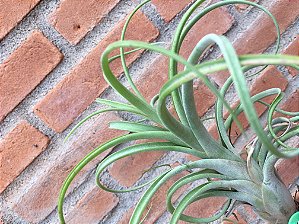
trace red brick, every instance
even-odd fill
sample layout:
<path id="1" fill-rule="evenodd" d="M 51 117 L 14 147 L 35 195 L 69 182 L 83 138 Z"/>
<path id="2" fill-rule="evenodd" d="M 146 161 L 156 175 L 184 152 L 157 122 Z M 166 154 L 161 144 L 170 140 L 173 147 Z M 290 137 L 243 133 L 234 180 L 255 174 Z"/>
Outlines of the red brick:
<path id="1" fill-rule="evenodd" d="M 6 0 L 1 0 L 0 3 L 0 19 L 1 17 L 0 24 L 0 40 L 8 34 L 22 19 L 27 14 L 35 7 L 40 0 L 22 1 L 16 0 L 4 1 Z"/>
<path id="2" fill-rule="evenodd" d="M 279 88 L 283 91 L 285 90 L 288 84 L 288 82 L 286 78 L 273 66 L 269 66 L 263 73 L 256 78 L 250 88 L 250 94 L 253 95 L 254 95 L 265 90 L 272 88 Z M 264 100 L 267 102 L 269 102 L 269 100 Z"/>
<path id="3" fill-rule="evenodd" d="M 232 16 L 229 14 L 225 8 L 217 8 L 207 14 L 198 21 L 189 32 L 184 40 L 180 51 L 180 55 L 181 55 L 187 59 L 198 42 L 200 40 L 206 35 L 212 33 L 214 33 L 220 35 L 225 33 L 230 29 L 233 24 L 234 20 Z M 179 63 L 178 69 L 179 67 L 179 71 L 183 70 L 184 66 L 180 64 Z"/>
<path id="4" fill-rule="evenodd" d="M 30 125 L 25 121 L 21 121 L 11 132 L 8 133 L 0 143 L 0 193 L 5 190 L 8 185 L 34 160 L 47 146 L 49 142 L 48 138 L 35 128 Z"/>
<path id="5" fill-rule="evenodd" d="M 176 181 L 183 176 L 188 174 L 188 172 L 182 172 L 172 178 L 161 187 L 155 194 L 149 204 L 147 209 L 151 210 L 147 213 L 148 210 L 146 210 L 145 214 L 148 214 L 143 223 L 147 224 L 151 224 L 156 222 L 156 221 L 166 210 L 166 198 L 168 189 L 173 185 L 175 181 Z M 128 224 L 133 211 L 133 207 L 125 214 L 119 222 L 119 224 Z M 184 186 L 178 190 L 173 196 L 173 200 L 176 201 L 182 193 L 186 190 L 187 186 Z M 178 163 L 177 163 L 176 163 L 172 165 L 177 167 Z"/>
<path id="6" fill-rule="evenodd" d="M 102 53 L 108 44 L 119 39 L 124 21 L 117 25 L 84 60 L 78 65 L 43 99 L 35 106 L 34 111 L 47 125 L 57 132 L 61 132 L 72 123 L 74 119 L 88 107 L 108 86 L 102 74 L 99 60 Z M 139 12 L 133 19 L 128 28 L 127 39 L 132 39 L 150 41 L 157 37 L 158 31 L 143 14 Z M 121 74 L 122 68 L 119 60 L 112 64 L 112 68 L 116 71 L 116 75 Z M 140 51 L 134 54 L 130 54 L 127 58 L 127 64 L 131 63 L 140 55 Z M 115 51 L 113 55 L 118 54 L 119 51 Z M 135 24 L 140 24 L 137 26 L 133 25 Z"/>
<path id="7" fill-rule="evenodd" d="M 267 14 L 263 13 L 260 15 L 256 19 L 241 36 L 237 41 L 235 46 L 238 53 L 241 54 L 256 53 L 260 53 L 264 51 L 267 47 L 275 41 L 277 37 L 275 28 L 271 19 Z M 269 8 L 270 12 L 274 15 L 278 22 L 280 28 L 283 33 L 289 25 L 296 19 L 299 13 L 299 0 L 289 1 L 282 0 L 272 1 L 272 5 Z M 288 12 L 288 16 L 285 16 L 284 12 Z M 264 31 L 267 30 L 267 32 Z"/>
<path id="8" fill-rule="evenodd" d="M 226 200 L 226 198 L 219 197 L 215 197 L 213 198 L 209 198 L 200 200 L 193 203 L 187 207 L 183 214 L 188 215 L 194 217 L 200 218 L 209 217 L 213 215 L 218 211 L 219 211 Z M 188 222 L 180 221 L 180 224 L 186 223 Z"/>
<path id="9" fill-rule="evenodd" d="M 183 42 L 180 53 L 183 57 L 188 58 L 188 57 L 198 42 L 200 40 L 206 35 L 212 33 L 214 33 L 220 35 L 226 33 L 231 27 L 234 21 L 232 17 L 227 11 L 225 8 L 217 8 L 207 14 L 197 22 L 189 32 Z"/>
<path id="10" fill-rule="evenodd" d="M 156 7 L 158 12 L 163 18 L 166 22 L 169 22 L 189 4 L 193 1 L 189 0 L 178 0 L 170 1 L 156 0 L 152 0 L 152 2 Z"/>
<path id="11" fill-rule="evenodd" d="M 193 90 L 194 88 L 194 96 L 196 108 L 199 116 L 202 117 L 208 110 L 210 108 L 213 106 L 216 100 L 216 98 L 215 96 L 205 84 L 204 85 L 202 81 L 195 80 L 197 81 L 194 81 Z"/>
<path id="12" fill-rule="evenodd" d="M 133 185 L 144 173 L 147 170 L 152 167 L 153 164 L 164 155 L 164 152 L 160 151 L 153 151 L 155 152 L 150 152 L 140 153 L 127 157 L 115 162 L 111 168 L 109 170 L 111 176 L 115 178 L 120 184 L 128 187 Z"/>
<path id="13" fill-rule="evenodd" d="M 218 132 L 217 129 L 216 123 L 209 128 L 208 129 L 209 134 L 215 139 L 218 140 L 219 138 Z"/>
<path id="14" fill-rule="evenodd" d="M 287 98 L 286 102 L 285 102 L 280 106 L 279 104 L 279 108 L 286 111 L 293 112 L 298 112 L 299 110 L 299 89 L 298 89 L 289 96 Z M 285 117 L 289 117 L 289 116 L 281 114 L 282 113 L 275 112 L 274 115 L 274 117 L 281 116 Z"/>
<path id="15" fill-rule="evenodd" d="M 190 161 L 196 161 L 201 159 L 193 155 L 188 154 L 185 156 L 187 160 L 188 159 Z"/>
<path id="16" fill-rule="evenodd" d="M 238 11 L 241 11 L 246 9 L 251 5 L 243 4 L 236 4 L 235 6 Z M 259 2 L 256 0 L 250 0 L 248 1 L 255 2 Z"/>
<path id="17" fill-rule="evenodd" d="M 281 159 L 277 165 L 277 170 L 279 175 L 285 184 L 287 186 L 288 186 L 294 182 L 297 177 L 298 179 L 299 173 L 299 157 L 294 157 L 296 158 L 286 159 Z M 297 90 L 291 94 L 286 101 L 279 108 L 287 111 L 294 112 L 298 112 L 299 110 L 299 90 Z M 280 116 L 288 117 L 288 116 L 280 114 L 281 113 L 275 113 L 274 115 L 275 117 Z"/>
<path id="18" fill-rule="evenodd" d="M 250 95 L 254 95 L 260 92 L 270 88 L 279 88 L 283 91 L 285 90 L 288 84 L 287 80 L 275 67 L 271 66 L 268 68 L 255 80 L 250 89 Z M 241 133 L 237 126 L 235 122 L 234 121 L 231 127 L 231 141 L 234 143 Z M 267 108 L 267 107 L 259 103 L 254 103 L 258 116 L 260 116 L 264 113 Z M 244 129 L 248 128 L 249 124 L 246 117 L 244 113 L 241 113 L 238 117 L 238 118 L 242 125 Z M 209 129 L 210 135 L 211 133 L 213 137 L 217 138 L 218 135 L 217 132 L 216 124 Z M 275 96 L 270 96 L 263 99 L 262 99 L 264 102 L 271 103 Z M 238 101 L 232 105 L 232 109 L 236 107 L 240 101 Z M 228 117 L 228 113 L 225 113 L 224 117 L 226 118 Z"/>
<path id="19" fill-rule="evenodd" d="M 125 132 L 110 129 L 107 132 L 108 126 L 108 122 L 112 120 L 119 120 L 114 114 L 103 114 L 98 117 L 90 127 L 76 138 L 75 142 L 68 146 L 67 151 L 51 164 L 46 172 L 47 175 L 41 176 L 31 188 L 29 188 L 25 195 L 22 195 L 21 200 L 12 207 L 18 215 L 29 222 L 37 223 L 42 220 L 53 211 L 53 210 L 57 204 L 57 200 L 62 184 L 66 177 L 76 164 L 93 149 L 108 140 L 124 133 Z M 83 181 L 87 173 L 111 151 L 109 149 L 104 153 L 103 153 L 96 159 L 84 168 L 83 168 L 74 181 L 68 193 L 70 192 Z"/>
<path id="20" fill-rule="evenodd" d="M 286 186 L 289 186 L 298 178 L 299 174 L 299 158 L 298 156 L 290 159 L 283 159 L 278 163 L 276 168 L 277 168 L 278 175 L 280 176 Z"/>
<path id="21" fill-rule="evenodd" d="M 134 82 L 138 89 L 142 94 L 149 103 L 151 99 L 157 94 L 158 94 L 160 89 L 165 83 L 168 79 L 168 61 L 169 59 L 163 56 L 160 56 L 154 60 L 151 64 L 138 79 Z"/>
<path id="22" fill-rule="evenodd" d="M 299 56 L 299 35 L 298 35 L 289 46 L 285 49 L 284 54 L 287 54 L 292 55 Z M 288 67 L 288 69 L 291 75 L 294 76 L 298 75 L 299 73 L 299 71 L 297 69 L 290 67 Z"/>
<path id="23" fill-rule="evenodd" d="M 240 205 L 242 206 L 238 206 L 237 211 L 235 211 L 236 214 L 239 219 L 242 219 L 243 223 L 252 223 L 259 219 L 258 215 L 254 212 L 251 205 Z"/>
<path id="24" fill-rule="evenodd" d="M 41 33 L 36 31 L 14 52 L 0 65 L 0 121 L 2 121 L 6 115 L 10 112 L 45 78 L 48 73 L 52 71 L 61 60 L 62 56 L 56 47 L 45 37 Z"/>
<path id="25" fill-rule="evenodd" d="M 240 36 L 233 44 L 238 54 L 255 54 L 263 52 L 265 49 L 275 41 L 277 37 L 275 27 L 272 21 L 268 15 L 263 13 L 256 18 L 246 30 Z M 280 0 L 271 2 L 270 11 L 278 21 L 281 32 L 284 32 L 289 25 L 296 19 L 299 13 L 299 0 L 290 1 Z M 228 72 L 220 72 L 212 76 L 216 83 L 221 86 L 223 85 L 229 75 L 228 76 Z M 284 15 L 287 11 L 288 16 Z"/>
<path id="26" fill-rule="evenodd" d="M 92 30 L 96 24 L 98 24 L 103 17 L 108 14 L 111 9 L 115 7 L 120 0 L 108 0 L 104 1 L 86 0 L 63 0 L 58 8 L 51 17 L 51 22 L 56 30 L 65 38 L 72 44 L 76 44 L 86 35 L 88 31 Z"/>
<path id="27" fill-rule="evenodd" d="M 99 189 L 96 185 L 91 191 L 86 194 L 76 203 L 75 208 L 70 211 L 65 218 L 66 223 L 72 224 L 82 223 L 82 222 L 90 224 L 98 224 L 100 220 L 101 220 L 118 204 L 119 200 L 115 195 L 109 192 Z M 83 222 L 82 217 L 85 217 Z"/>

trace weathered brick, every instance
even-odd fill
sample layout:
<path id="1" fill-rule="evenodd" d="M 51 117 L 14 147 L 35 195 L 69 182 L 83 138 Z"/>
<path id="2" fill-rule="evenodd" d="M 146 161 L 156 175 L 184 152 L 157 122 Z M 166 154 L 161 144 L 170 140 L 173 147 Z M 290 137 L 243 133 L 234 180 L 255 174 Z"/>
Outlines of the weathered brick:
<path id="1" fill-rule="evenodd" d="M 212 33 L 220 35 L 226 33 L 231 27 L 234 21 L 232 17 L 227 11 L 227 10 L 223 8 L 219 8 L 210 12 L 200 19 L 192 28 L 189 32 L 184 40 L 181 48 L 180 53 L 183 57 L 188 58 L 188 57 L 198 42 L 200 40 L 206 35 Z"/>
<path id="2" fill-rule="evenodd" d="M 292 55 L 299 56 L 299 35 L 297 35 L 297 37 L 292 41 L 294 42 L 291 42 L 289 46 L 287 46 L 286 50 L 285 48 L 284 54 L 287 54 Z M 299 73 L 299 71 L 297 69 L 290 67 L 288 67 L 288 69 L 291 75 L 294 76 L 298 75 Z"/>
<path id="3" fill-rule="evenodd" d="M 269 66 L 263 73 L 258 76 L 257 77 L 252 84 L 250 88 L 250 95 L 254 95 L 265 90 L 272 88 L 279 88 L 283 91 L 285 90 L 288 84 L 288 82 L 286 78 L 273 66 Z M 267 102 L 269 102 L 269 100 L 264 100 Z"/>
<path id="4" fill-rule="evenodd" d="M 68 146 L 67 151 L 58 159 L 53 162 L 46 172 L 47 175 L 41 176 L 33 186 L 23 195 L 18 203 L 12 206 L 13 208 L 18 215 L 29 222 L 37 223 L 46 217 L 56 207 L 58 195 L 63 182 L 69 173 L 77 163 L 93 149 L 108 140 L 124 133 L 123 131 L 111 130 L 107 131 L 108 127 L 108 122 L 112 120 L 118 120 L 118 117 L 113 114 L 104 114 L 99 116 L 89 128 L 78 136 L 75 142 Z M 83 168 L 74 181 L 68 193 L 76 186 L 82 182 L 89 171 L 112 150 L 108 150 L 104 153 L 103 153 L 96 159 L 84 168 Z"/>
<path id="5" fill-rule="evenodd" d="M 299 157 L 293 157 L 295 158 L 287 159 L 283 159 L 279 161 L 276 167 L 277 169 L 278 174 L 281 178 L 286 186 L 288 186 L 291 184 L 298 178 L 299 174 Z M 287 111 L 294 112 L 298 112 L 299 110 L 299 91 L 298 89 L 290 95 L 287 99 L 279 108 Z M 279 113 L 275 113 L 274 116 L 275 117 L 279 116 L 290 117 Z M 299 145 L 295 146 L 298 147 Z"/>
<path id="6" fill-rule="evenodd" d="M 147 170 L 152 167 L 153 164 L 164 155 L 164 152 L 160 151 L 155 151 L 153 152 L 149 152 L 136 154 L 128 157 L 126 157 L 120 160 L 115 162 L 111 168 L 109 170 L 111 176 L 115 178 L 120 184 L 128 187 L 133 185 L 144 173 Z"/>
<path id="7" fill-rule="evenodd" d="M 193 203 L 189 205 L 186 209 L 183 214 L 188 215 L 193 217 L 202 218 L 206 218 L 211 216 L 221 209 L 222 205 L 225 203 L 226 199 L 226 198 L 219 197 L 215 197 L 213 198 L 209 198 L 200 200 Z M 179 224 L 183 224 L 188 222 L 180 221 Z"/>
<path id="8" fill-rule="evenodd" d="M 194 80 L 193 90 L 194 88 L 194 96 L 196 108 L 199 116 L 202 117 L 208 110 L 210 108 L 213 106 L 216 100 L 216 97 L 206 85 L 201 81 L 196 80 L 195 82 Z"/>
<path id="9" fill-rule="evenodd" d="M 287 79 L 286 79 L 275 67 L 271 66 L 265 70 L 253 83 L 250 89 L 250 95 L 254 95 L 260 92 L 270 88 L 279 88 L 283 91 L 287 87 L 288 83 Z M 231 127 L 231 141 L 234 143 L 241 133 L 235 122 L 234 121 Z M 246 117 L 244 113 L 241 113 L 238 117 L 238 118 L 244 129 L 248 128 L 249 124 Z M 260 116 L 264 113 L 267 108 L 267 107 L 259 103 L 254 103 L 258 116 Z M 218 134 L 217 133 L 216 123 L 209 130 L 210 134 L 212 134 L 212 136 L 217 138 Z M 263 99 L 262 100 L 267 103 L 271 103 L 275 96 L 270 96 Z M 232 109 L 236 107 L 240 101 L 238 101 L 232 105 Z M 227 118 L 229 114 L 225 113 L 224 117 Z"/>
<path id="10" fill-rule="evenodd" d="M 158 12 L 163 18 L 166 22 L 169 22 L 189 4 L 193 1 L 189 0 L 180 0 L 170 1 L 156 0 L 152 0 L 152 2 L 156 7 Z"/>
<path id="11" fill-rule="evenodd" d="M 49 72 L 51 72 L 62 59 L 62 55 L 58 50 L 42 33 L 36 31 L 31 34 L 27 40 L 23 42 L 21 46 L 6 59 L 0 66 L 0 121 L 2 121 L 6 115 L 10 112 L 34 89 L 45 77 Z"/>
<path id="12" fill-rule="evenodd" d="M 267 14 L 263 13 L 258 16 L 233 44 L 238 54 L 255 54 L 263 52 L 265 49 L 275 41 L 277 37 L 275 27 L 270 17 Z M 299 13 L 299 0 L 288 1 L 282 0 L 276 0 L 278 1 L 273 1 L 269 7 L 270 11 L 278 21 L 281 32 L 284 32 L 289 25 L 296 19 Z M 229 75 L 228 72 L 220 72 L 211 76 L 218 85 L 222 86 L 225 81 Z M 287 11 L 288 16 L 284 15 Z M 267 32 L 264 31 L 267 30 Z"/>
<path id="13" fill-rule="evenodd" d="M 251 205 L 242 205 L 238 207 L 235 212 L 238 218 L 239 219 L 243 221 L 240 223 L 253 223 L 257 221 L 259 219 L 258 216 L 253 210 Z"/>
<path id="14" fill-rule="evenodd" d="M 5 190 L 8 185 L 34 160 L 47 146 L 49 142 L 48 138 L 35 128 L 33 127 L 25 121 L 21 121 L 11 132 L 8 133 L 0 143 L 0 193 Z"/>
<path id="15" fill-rule="evenodd" d="M 298 112 L 299 110 L 299 89 L 297 89 L 289 96 L 288 96 L 286 101 L 280 106 L 279 107 L 280 109 L 291 112 Z M 282 113 L 275 112 L 274 115 L 274 117 L 282 116 L 285 117 L 289 117 L 289 116 L 281 114 Z"/>
<path id="16" fill-rule="evenodd" d="M 255 20 L 241 36 L 237 41 L 235 45 L 236 49 L 239 54 L 258 53 L 262 52 L 271 44 L 275 41 L 277 37 L 275 28 L 271 19 L 267 14 L 263 13 L 262 14 L 255 19 Z M 299 11 L 299 0 L 290 1 L 278 0 L 272 2 L 269 8 L 270 12 L 274 15 L 278 22 L 282 32 L 297 18 Z M 288 16 L 284 16 L 284 12 L 288 12 Z M 267 32 L 263 31 L 267 30 Z"/>
<path id="17" fill-rule="evenodd" d="M 290 159 L 283 159 L 276 165 L 278 175 L 280 176 L 283 182 L 286 186 L 290 186 L 299 176 L 299 158 L 298 156 Z"/>
<path id="18" fill-rule="evenodd" d="M 236 4 L 235 6 L 238 11 L 241 11 L 246 9 L 251 5 L 243 4 Z M 248 1 L 254 2 L 258 2 L 258 0 L 250 0 Z"/>
<path id="19" fill-rule="evenodd" d="M 115 7 L 120 0 L 108 0 L 104 1 L 86 0 L 65 0 L 61 2 L 58 8 L 50 18 L 51 22 L 56 30 L 65 38 L 72 44 L 76 44 L 86 35 L 88 31 L 92 30 L 95 25 L 106 15 L 108 14 L 111 9 Z"/>
<path id="20" fill-rule="evenodd" d="M 74 119 L 88 107 L 95 99 L 101 93 L 109 86 L 104 79 L 99 60 L 102 53 L 107 46 L 109 44 L 119 39 L 124 22 L 124 20 L 113 29 L 85 59 L 78 65 L 43 99 L 35 106 L 34 111 L 47 125 L 57 132 L 61 132 L 72 123 Z M 150 41 L 157 37 L 158 31 L 142 13 L 138 12 L 129 25 L 126 39 L 132 39 Z M 116 60 L 111 66 L 117 76 L 123 71 L 119 60 Z M 128 55 L 127 60 L 127 64 L 132 63 L 142 52 L 135 52 L 137 53 Z M 115 51 L 110 54 L 115 56 L 120 51 Z M 140 24 L 137 26 L 134 24 Z"/>
<path id="21" fill-rule="evenodd" d="M 135 84 L 138 89 L 144 97 L 148 102 L 157 94 L 158 94 L 160 89 L 165 83 L 168 79 L 168 61 L 169 59 L 163 56 L 160 56 L 154 60 L 136 81 L 134 81 Z"/>
<path id="22" fill-rule="evenodd" d="M 6 0 L 1 0 L 0 3 L 0 40 L 8 34 L 22 19 L 27 14 L 35 7 L 40 0 L 22 1 L 16 0 L 4 1 Z"/>
<path id="23" fill-rule="evenodd" d="M 101 190 L 96 186 L 95 186 L 78 201 L 73 209 L 69 212 L 65 218 L 66 223 L 75 224 L 79 223 L 98 224 L 100 220 L 101 220 L 118 204 L 119 200 L 114 194 Z M 82 216 L 84 218 L 82 221 Z"/>
<path id="24" fill-rule="evenodd" d="M 165 183 L 155 194 L 151 200 L 148 207 L 149 211 L 148 214 L 146 209 L 146 211 L 144 215 L 147 214 L 147 215 L 144 221 L 144 223 L 148 224 L 155 223 L 158 218 L 166 211 L 166 198 L 168 189 L 180 178 L 189 173 L 187 172 L 183 172 L 175 176 Z M 121 224 L 128 224 L 133 211 L 133 208 L 128 210 L 128 211 L 122 218 L 119 222 Z M 181 188 L 174 194 L 173 198 L 174 202 L 178 199 L 181 194 L 186 190 L 187 186 L 187 185 Z M 178 165 L 178 163 L 177 163 L 171 165 L 174 167 Z"/>
<path id="25" fill-rule="evenodd" d="M 234 21 L 233 17 L 229 14 L 225 8 L 217 8 L 207 14 L 198 21 L 189 32 L 184 40 L 181 48 L 180 53 L 183 57 L 188 58 L 194 48 L 198 42 L 200 40 L 206 35 L 212 33 L 214 33 L 220 35 L 225 33 L 230 29 L 234 22 Z M 178 69 L 179 67 L 179 71 L 183 70 L 183 65 L 179 64 Z M 212 78 L 216 75 L 211 75 Z"/>

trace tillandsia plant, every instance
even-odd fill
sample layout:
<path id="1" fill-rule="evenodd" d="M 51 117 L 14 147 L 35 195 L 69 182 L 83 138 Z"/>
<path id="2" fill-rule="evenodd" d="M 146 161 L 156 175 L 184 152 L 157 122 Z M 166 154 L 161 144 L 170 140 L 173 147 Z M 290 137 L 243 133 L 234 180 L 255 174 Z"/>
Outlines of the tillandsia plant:
<path id="1" fill-rule="evenodd" d="M 255 3 L 242 0 L 226 0 L 211 4 L 193 16 L 195 10 L 206 1 L 198 0 L 193 3 L 183 16 L 174 35 L 170 49 L 163 48 L 157 43 L 147 43 L 124 39 L 127 26 L 137 10 L 149 1 L 142 2 L 128 18 L 123 29 L 120 41 L 110 44 L 103 53 L 101 59 L 102 70 L 106 80 L 120 95 L 126 99 L 128 103 L 122 103 L 110 100 L 96 99 L 100 103 L 109 107 L 95 112 L 80 122 L 71 132 L 68 136 L 87 120 L 95 115 L 109 111 L 123 111 L 143 117 L 144 122 L 137 121 L 133 122 L 123 121 L 110 123 L 111 128 L 128 131 L 128 134 L 115 138 L 97 147 L 78 163 L 66 179 L 61 190 L 58 207 L 60 221 L 64 224 L 63 202 L 68 188 L 73 180 L 82 168 L 108 149 L 127 142 L 146 139 L 150 142 L 128 146 L 107 156 L 98 166 L 96 172 L 96 184 L 101 188 L 109 192 L 120 193 L 132 191 L 150 185 L 137 204 L 129 223 L 136 224 L 142 222 L 142 217 L 152 197 L 165 182 L 175 175 L 187 170 L 193 170 L 174 183 L 168 190 L 166 202 L 168 211 L 172 214 L 170 223 L 174 224 L 181 220 L 192 223 L 207 223 L 217 220 L 222 220 L 234 210 L 236 204 L 249 204 L 261 218 L 271 223 L 282 224 L 288 223 L 289 219 L 297 210 L 296 204 L 291 194 L 276 172 L 275 165 L 279 158 L 290 158 L 299 155 L 299 148 L 294 148 L 287 145 L 287 140 L 299 134 L 299 112 L 290 112 L 279 109 L 278 105 L 285 95 L 279 88 L 271 88 L 251 96 L 246 83 L 248 71 L 254 69 L 257 76 L 267 65 L 277 65 L 290 66 L 299 70 L 299 56 L 277 55 L 280 38 L 280 32 L 277 22 L 271 13 L 265 8 Z M 275 54 L 243 55 L 238 55 L 232 45 L 226 37 L 213 34 L 207 35 L 201 39 L 195 47 L 187 60 L 179 55 L 180 48 L 184 39 L 194 24 L 210 11 L 222 6 L 239 3 L 246 4 L 259 8 L 271 18 L 277 31 L 277 46 Z M 153 180 L 132 189 L 117 190 L 111 189 L 103 185 L 100 178 L 102 172 L 111 164 L 119 159 L 139 153 L 158 150 L 181 152 L 197 157 L 197 161 L 179 165 L 164 172 Z M 134 84 L 125 61 L 125 55 L 143 49 L 163 54 L 169 58 L 168 80 L 149 104 Z M 215 116 L 219 137 L 218 141 L 211 136 L 204 125 L 196 110 L 193 89 L 193 80 L 198 78 L 218 97 L 215 106 Z M 247 146 L 247 158 L 240 157 L 241 150 L 235 147 L 230 138 L 229 131 L 233 122 L 237 122 L 238 128 L 243 129 L 237 117 L 243 111 L 256 137 Z M 209 197 L 226 197 L 227 199 L 220 212 L 211 217 L 193 217 L 184 214 L 184 210 L 193 202 Z M 131 87 L 127 88 L 114 76 L 109 66 L 111 62 L 118 59 L 122 61 L 124 72 Z M 208 79 L 207 75 L 228 69 L 230 76 L 220 90 Z M 198 62 L 205 51 L 211 45 L 217 45 L 224 58 L 208 61 Z M 175 206 L 172 202 L 173 195 L 182 187 L 199 180 L 205 180 L 203 184 L 198 184 L 178 201 Z M 240 100 L 239 105 L 232 110 L 225 98 L 227 92 L 230 86 L 234 86 Z M 254 106 L 255 101 L 264 104 L 267 108 L 267 123 L 265 128 L 261 123 Z M 168 98 L 173 103 L 178 118 L 173 117 L 167 108 Z M 109 58 L 110 52 L 116 49 L 121 50 L 119 55 Z M 275 95 L 275 99 L 269 104 L 264 102 L 264 98 Z M 186 67 L 184 71 L 178 72 L 178 62 Z M 230 114 L 225 120 L 223 113 L 225 107 Z M 273 118 L 274 111 L 286 116 Z"/>

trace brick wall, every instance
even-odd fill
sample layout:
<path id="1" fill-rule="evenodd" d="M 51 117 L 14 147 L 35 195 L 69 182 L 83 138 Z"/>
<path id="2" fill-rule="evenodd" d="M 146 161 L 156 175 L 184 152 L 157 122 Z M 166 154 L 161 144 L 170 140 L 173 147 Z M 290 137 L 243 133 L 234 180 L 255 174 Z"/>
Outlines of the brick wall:
<path id="1" fill-rule="evenodd" d="M 58 194 L 62 183 L 69 172 L 90 150 L 110 138 L 124 133 L 107 129 L 109 120 L 123 120 L 130 119 L 130 115 L 111 113 L 102 115 L 88 122 L 64 144 L 63 139 L 81 119 L 102 106 L 93 102 L 98 97 L 121 100 L 103 79 L 99 61 L 101 53 L 109 43 L 118 39 L 126 17 L 140 1 L 120 0 L 94 1 L 90 0 L 6 1 L 0 0 L 0 174 L 0 218 L 3 223 L 58 223 L 56 206 Z M 186 57 L 200 38 L 209 33 L 225 34 L 233 43 L 238 52 L 244 54 L 249 53 L 272 52 L 274 48 L 275 30 L 271 20 L 259 10 L 239 4 L 235 6 L 222 7 L 205 16 L 186 37 L 181 54 Z M 66 219 L 68 223 L 127 223 L 133 207 L 143 191 L 115 195 L 95 188 L 94 179 L 94 171 L 96 164 L 106 155 L 102 155 L 98 160 L 86 167 L 76 179 L 69 192 L 65 203 Z M 192 0 L 175 0 L 171 1 L 151 0 L 134 18 L 128 29 L 126 38 L 147 41 L 162 41 L 167 47 L 171 40 L 175 28 L 183 13 L 192 4 Z M 105 183 L 115 188 L 130 187 L 151 179 L 159 170 L 143 175 L 144 171 L 155 165 L 169 163 L 173 165 L 193 159 L 182 154 L 156 152 L 142 154 L 123 159 L 110 167 L 103 177 Z M 166 79 L 167 59 L 149 52 L 131 54 L 127 61 L 136 84 L 147 99 L 153 97 Z M 270 87 L 279 87 L 287 93 L 282 108 L 299 112 L 298 71 L 287 68 L 271 66 L 258 77 L 252 78 L 249 82 L 252 94 Z M 283 34 L 280 51 L 299 56 L 299 0 L 260 0 L 277 18 Z M 144 223 L 166 223 L 169 217 L 164 202 L 166 186 L 152 200 L 152 208 Z M 205 116 L 212 114 L 215 98 L 201 82 L 194 82 L 194 89 L 200 115 Z M 278 169 L 286 185 L 291 186 L 298 178 L 299 159 L 280 161 Z M 210 215 L 221 205 L 222 199 L 208 200 L 204 204 L 193 203 L 186 213 L 197 216 Z M 256 217 L 248 207 L 240 207 L 237 213 L 241 223 L 253 223 Z M 233 127 L 234 140 L 241 149 L 244 142 L 237 127 Z M 228 74 L 223 73 L 210 76 L 218 85 L 222 85 Z M 122 71 L 119 61 L 113 65 L 114 72 L 122 78 Z M 264 121 L 265 106 L 257 105 L 258 113 Z M 215 133 L 215 124 L 208 122 L 210 132 Z M 219 57 L 216 49 L 210 53 L 210 57 Z M 235 93 L 231 91 L 229 97 L 234 104 Z M 247 129 L 245 117 L 241 114 L 240 119 Z"/>

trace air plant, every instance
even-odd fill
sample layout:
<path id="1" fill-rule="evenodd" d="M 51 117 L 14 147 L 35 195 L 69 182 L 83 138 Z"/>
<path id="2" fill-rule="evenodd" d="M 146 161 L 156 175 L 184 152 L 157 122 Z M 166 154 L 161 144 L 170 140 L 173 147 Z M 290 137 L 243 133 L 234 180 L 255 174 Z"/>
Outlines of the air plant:
<path id="1" fill-rule="evenodd" d="M 110 140 L 96 148 L 80 161 L 70 173 L 64 183 L 60 194 L 58 207 L 60 222 L 64 224 L 63 203 L 66 192 L 71 183 L 81 169 L 102 153 L 111 148 L 127 142 L 144 139 L 150 141 L 146 143 L 136 143 L 113 153 L 100 162 L 96 170 L 96 184 L 101 188 L 109 192 L 120 193 L 132 191 L 150 185 L 137 204 L 129 223 L 135 224 L 140 223 L 147 206 L 155 193 L 165 182 L 175 175 L 187 170 L 193 170 L 174 183 L 168 190 L 166 203 L 168 211 L 172 214 L 170 223 L 174 224 L 181 220 L 192 223 L 205 223 L 224 218 L 226 214 L 234 209 L 236 202 L 250 205 L 261 218 L 271 223 L 285 224 L 296 211 L 296 205 L 289 190 L 282 182 L 275 169 L 275 165 L 279 158 L 290 158 L 299 155 L 299 149 L 288 146 L 286 141 L 299 134 L 299 112 L 290 112 L 279 109 L 278 105 L 283 98 L 284 94 L 279 88 L 271 88 L 251 96 L 245 80 L 249 77 L 246 72 L 252 69 L 258 69 L 254 75 L 258 75 L 266 66 L 273 65 L 290 66 L 299 70 L 299 56 L 277 55 L 280 38 L 280 31 L 276 20 L 267 9 L 255 3 L 242 0 L 228 0 L 215 3 L 208 6 L 195 15 L 192 14 L 206 0 L 197 0 L 184 14 L 178 26 L 171 44 L 171 49 L 166 49 L 156 44 L 124 39 L 127 26 L 135 12 L 148 1 L 148 0 L 139 5 L 128 18 L 123 30 L 121 40 L 110 44 L 103 53 L 101 59 L 101 65 L 105 79 L 128 103 L 122 103 L 111 100 L 97 99 L 98 103 L 105 104 L 109 108 L 95 112 L 80 122 L 71 132 L 68 136 L 88 119 L 100 113 L 111 111 L 123 111 L 140 116 L 149 122 L 143 123 L 138 121 L 132 122 L 125 121 L 111 122 L 111 128 L 128 131 L 130 133 Z M 232 45 L 226 37 L 213 34 L 207 35 L 201 39 L 195 47 L 187 60 L 180 56 L 179 52 L 183 41 L 192 26 L 207 13 L 221 6 L 240 3 L 255 6 L 270 16 L 277 31 L 277 46 L 275 54 L 243 55 L 238 55 Z M 111 164 L 119 159 L 139 153 L 159 150 L 181 152 L 195 156 L 199 160 L 168 169 L 153 180 L 132 189 L 117 190 L 111 189 L 103 185 L 100 178 L 102 172 Z M 133 82 L 126 65 L 125 56 L 141 49 L 156 52 L 169 57 L 168 80 L 149 104 Z M 193 92 L 193 80 L 199 78 L 217 97 L 215 108 L 215 116 L 219 137 L 218 142 L 210 135 L 196 111 Z M 247 146 L 247 158 L 241 158 L 241 150 L 235 147 L 230 140 L 229 130 L 234 121 L 242 131 L 242 127 L 236 116 L 243 112 L 256 136 Z M 227 199 L 220 212 L 211 217 L 193 217 L 184 214 L 184 210 L 193 202 L 209 197 L 226 197 Z M 109 66 L 111 62 L 117 59 L 121 59 L 125 75 L 131 87 L 127 88 L 114 76 Z M 228 69 L 230 76 L 220 90 L 208 79 L 207 75 Z M 199 59 L 210 45 L 217 45 L 223 55 L 220 59 L 205 61 L 198 63 Z M 203 184 L 198 184 L 178 201 L 176 205 L 172 204 L 172 195 L 182 187 L 199 180 L 206 180 Z M 233 110 L 224 98 L 230 86 L 234 86 L 240 100 L 239 105 Z M 259 102 L 267 106 L 267 121 L 266 128 L 262 126 L 254 106 L 254 102 Z M 173 117 L 167 108 L 168 98 L 173 103 L 178 118 Z M 274 95 L 275 99 L 270 104 L 264 103 L 263 98 Z M 119 55 L 109 58 L 110 52 L 116 49 L 121 50 Z M 288 117 L 273 117 L 275 110 Z M 178 62 L 186 67 L 184 71 L 178 72 Z M 230 114 L 225 120 L 223 113 L 225 107 Z M 125 52 L 127 48 L 134 49 Z"/>

